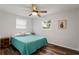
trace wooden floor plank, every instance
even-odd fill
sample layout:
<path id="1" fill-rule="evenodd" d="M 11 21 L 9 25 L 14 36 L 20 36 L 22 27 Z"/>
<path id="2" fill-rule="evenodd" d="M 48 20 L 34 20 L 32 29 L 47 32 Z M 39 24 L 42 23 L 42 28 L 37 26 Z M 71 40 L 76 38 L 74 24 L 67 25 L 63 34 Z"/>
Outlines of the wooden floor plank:
<path id="1" fill-rule="evenodd" d="M 79 51 L 77 51 L 70 49 L 62 47 L 52 44 L 47 44 L 47 45 L 39 49 L 31 55 L 79 55 Z M 0 55 L 21 55 L 20 52 L 11 45 L 12 46 L 10 46 L 6 48 L 0 48 Z"/>

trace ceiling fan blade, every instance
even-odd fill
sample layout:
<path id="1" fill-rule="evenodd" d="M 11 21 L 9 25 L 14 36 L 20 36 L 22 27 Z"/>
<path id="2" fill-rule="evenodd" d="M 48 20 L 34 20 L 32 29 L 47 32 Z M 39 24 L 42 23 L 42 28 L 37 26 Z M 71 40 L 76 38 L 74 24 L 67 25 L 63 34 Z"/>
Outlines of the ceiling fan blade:
<path id="1" fill-rule="evenodd" d="M 29 14 L 30 17 L 32 14 Z"/>
<path id="2" fill-rule="evenodd" d="M 38 12 L 37 14 L 40 18 L 41 17 L 41 13 Z"/>
<path id="3" fill-rule="evenodd" d="M 32 4 L 32 10 L 35 11 L 37 10 L 37 8 L 35 4 Z"/>
<path id="4" fill-rule="evenodd" d="M 47 13 L 47 11 L 39 11 L 37 12 L 43 13 Z"/>

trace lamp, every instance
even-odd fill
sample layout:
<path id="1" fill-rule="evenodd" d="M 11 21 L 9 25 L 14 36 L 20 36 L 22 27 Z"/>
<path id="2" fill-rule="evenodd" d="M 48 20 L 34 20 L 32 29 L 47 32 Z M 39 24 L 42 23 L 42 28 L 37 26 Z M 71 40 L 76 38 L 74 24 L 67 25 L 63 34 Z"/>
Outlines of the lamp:
<path id="1" fill-rule="evenodd" d="M 37 13 L 36 12 L 32 12 L 32 15 L 37 15 Z"/>

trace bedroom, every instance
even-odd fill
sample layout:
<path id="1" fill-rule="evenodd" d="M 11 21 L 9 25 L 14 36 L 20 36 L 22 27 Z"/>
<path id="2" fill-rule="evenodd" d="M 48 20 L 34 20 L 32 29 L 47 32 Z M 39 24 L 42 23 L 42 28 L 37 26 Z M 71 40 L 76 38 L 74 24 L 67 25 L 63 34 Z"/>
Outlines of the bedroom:
<path id="1" fill-rule="evenodd" d="M 58 55 L 66 55 L 70 54 L 68 55 L 74 54 L 78 55 L 79 53 L 79 25 L 78 27 L 79 23 L 79 6 L 78 4 L 74 5 L 76 4 L 38 4 L 34 5 L 34 7 L 33 6 L 32 4 L 11 4 L 11 5 L 9 4 L 5 5 L 7 4 L 4 4 L 0 5 L 0 55 L 16 55 L 20 54 L 25 55 L 31 54 L 36 55 L 55 55 L 53 54 Z M 15 43 L 16 41 L 14 43 L 14 37 L 16 38 L 18 37 L 15 37 L 20 35 L 24 37 L 22 38 L 23 37 L 19 37 L 23 39 L 22 41 L 25 42 L 26 40 L 24 41 L 23 41 L 26 36 L 27 39 L 32 39 L 32 41 L 36 39 L 37 38 L 43 38 L 43 41 L 41 41 L 34 43 L 30 43 L 30 48 L 29 49 L 25 49 L 26 47 L 23 45 L 25 44 L 20 44 L 19 42 Z M 28 51 L 26 53 L 26 50 L 30 50 L 32 49 L 32 52 L 28 52 Z M 36 14 L 37 13 L 41 14 L 40 15 L 34 14 L 33 15 L 34 10 Z M 40 12 L 41 11 L 47 11 L 44 13 L 38 13 Z M 62 23 L 63 21 L 63 25 L 61 25 Z M 35 6 L 35 9 L 32 8 L 34 8 Z M 27 42 L 28 41 L 30 40 L 27 40 Z M 28 45 L 29 45 L 28 43 L 27 46 Z M 20 46 L 22 45 L 24 46 Z M 24 50 L 22 49 L 24 48 Z"/>

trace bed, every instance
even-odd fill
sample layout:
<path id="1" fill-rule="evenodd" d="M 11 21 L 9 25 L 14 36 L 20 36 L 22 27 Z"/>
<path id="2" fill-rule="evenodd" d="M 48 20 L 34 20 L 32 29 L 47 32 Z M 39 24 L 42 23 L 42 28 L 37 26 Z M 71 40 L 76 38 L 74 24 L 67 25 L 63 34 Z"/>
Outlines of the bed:
<path id="1" fill-rule="evenodd" d="M 36 51 L 38 49 L 44 46 L 48 43 L 46 38 L 36 35 L 27 35 L 23 36 L 12 36 L 11 39 L 11 44 L 18 50 L 19 50 L 22 55 L 30 55 Z"/>

